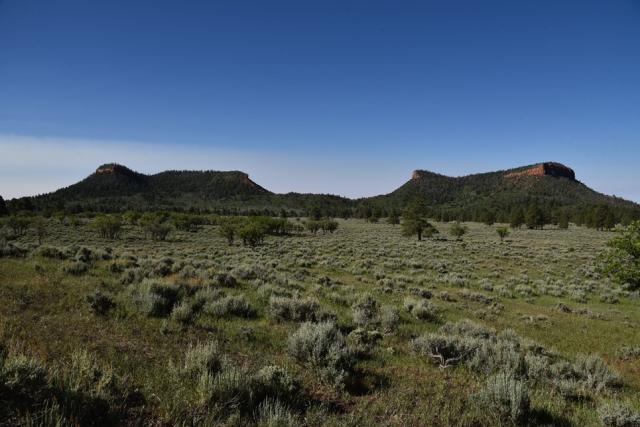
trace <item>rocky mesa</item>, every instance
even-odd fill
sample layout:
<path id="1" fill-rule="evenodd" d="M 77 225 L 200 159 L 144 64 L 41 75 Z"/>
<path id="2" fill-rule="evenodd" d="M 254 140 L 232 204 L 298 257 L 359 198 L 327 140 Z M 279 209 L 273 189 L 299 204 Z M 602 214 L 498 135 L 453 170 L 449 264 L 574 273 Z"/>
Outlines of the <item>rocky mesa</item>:
<path id="1" fill-rule="evenodd" d="M 570 168 L 560 163 L 554 162 L 544 162 L 526 168 L 521 170 L 512 171 L 505 174 L 505 178 L 510 178 L 526 176 L 543 176 L 562 177 L 575 180 L 575 172 Z"/>

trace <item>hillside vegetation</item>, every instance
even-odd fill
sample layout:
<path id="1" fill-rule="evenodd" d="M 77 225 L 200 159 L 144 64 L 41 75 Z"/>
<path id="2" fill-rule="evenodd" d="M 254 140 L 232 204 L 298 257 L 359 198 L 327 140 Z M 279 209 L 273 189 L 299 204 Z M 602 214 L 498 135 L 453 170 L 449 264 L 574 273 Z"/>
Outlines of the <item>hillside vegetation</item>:
<path id="1" fill-rule="evenodd" d="M 640 217 L 640 206 L 632 202 L 598 193 L 575 179 L 573 171 L 565 166 L 550 162 L 503 171 L 477 174 L 461 177 L 449 177 L 426 171 L 416 171 L 408 182 L 390 194 L 354 200 L 332 195 L 291 193 L 275 194 L 256 184 L 244 172 L 182 171 L 171 171 L 150 175 L 143 175 L 120 165 L 109 164 L 99 167 L 96 172 L 80 182 L 46 195 L 11 200 L 8 204 L 12 212 L 28 211 L 49 212 L 111 212 L 163 210 L 222 214 L 304 216 L 356 217 L 373 219 L 398 214 L 416 195 L 424 198 L 429 207 L 430 216 L 446 221 L 455 220 L 486 222 L 510 222 L 510 218 L 533 205 L 542 211 L 546 223 L 557 224 L 565 219 L 578 224 L 588 224 L 597 209 L 607 209 L 602 215 L 612 215 L 612 222 L 627 224 Z"/>

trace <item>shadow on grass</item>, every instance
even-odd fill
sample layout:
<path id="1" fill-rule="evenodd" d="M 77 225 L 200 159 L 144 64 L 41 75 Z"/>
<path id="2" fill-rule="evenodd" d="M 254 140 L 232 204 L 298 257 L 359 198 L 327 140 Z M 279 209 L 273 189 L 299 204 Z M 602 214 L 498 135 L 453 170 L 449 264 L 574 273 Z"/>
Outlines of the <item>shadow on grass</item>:
<path id="1" fill-rule="evenodd" d="M 391 383 L 387 376 L 373 372 L 361 370 L 356 370 L 350 377 L 345 386 L 345 390 L 351 395 L 356 396 L 363 396 L 389 387 Z"/>
<path id="2" fill-rule="evenodd" d="M 563 416 L 557 415 L 551 413 L 545 409 L 533 409 L 530 414 L 527 425 L 532 427 L 537 426 L 571 427 L 573 425 L 568 419 Z"/>

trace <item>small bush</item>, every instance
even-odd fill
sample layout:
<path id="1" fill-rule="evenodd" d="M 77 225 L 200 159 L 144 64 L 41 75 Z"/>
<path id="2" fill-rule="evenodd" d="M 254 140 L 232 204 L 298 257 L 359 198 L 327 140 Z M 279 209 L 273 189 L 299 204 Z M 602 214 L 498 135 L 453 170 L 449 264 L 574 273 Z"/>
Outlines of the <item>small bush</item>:
<path id="1" fill-rule="evenodd" d="M 352 314 L 354 323 L 359 327 L 365 327 L 375 325 L 379 323 L 379 311 L 380 311 L 378 302 L 370 295 L 366 295 L 359 298 L 357 302 L 352 307 Z"/>
<path id="2" fill-rule="evenodd" d="M 391 306 L 383 306 L 381 310 L 381 325 L 385 333 L 390 333 L 395 332 L 398 328 L 401 319 L 400 318 L 399 310 L 395 307 Z"/>
<path id="3" fill-rule="evenodd" d="M 414 351 L 424 356 L 431 358 L 439 363 L 444 367 L 453 364 L 466 361 L 471 359 L 481 344 L 477 339 L 441 334 L 428 333 L 413 340 L 411 344 Z"/>
<path id="4" fill-rule="evenodd" d="M 179 286 L 150 279 L 144 279 L 141 284 L 137 286 L 133 285 L 132 290 L 134 301 L 145 314 L 155 317 L 165 317 L 169 315 L 174 307 L 181 299 L 181 292 Z"/>
<path id="5" fill-rule="evenodd" d="M 217 274 L 215 277 L 215 283 L 219 286 L 232 288 L 237 286 L 237 281 L 235 277 L 231 275 L 222 273 L 221 274 Z"/>
<path id="6" fill-rule="evenodd" d="M 640 412 L 635 411 L 628 407 L 616 402 L 608 403 L 603 405 L 598 408 L 598 413 L 603 426 L 608 427 L 636 427 L 640 426 Z"/>
<path id="7" fill-rule="evenodd" d="M 90 310 L 96 314 L 100 315 L 104 315 L 115 306 L 115 304 L 111 297 L 108 296 L 97 290 L 95 292 L 87 296 L 86 300 L 89 304 Z"/>
<path id="8" fill-rule="evenodd" d="M 196 388 L 199 404 L 204 407 L 214 408 L 219 412 L 223 414 L 236 410 L 240 410 L 244 412 L 247 408 L 252 406 L 252 387 L 251 377 L 245 372 L 235 367 L 231 366 L 214 375 L 208 372 L 204 372 L 200 375 Z"/>
<path id="9" fill-rule="evenodd" d="M 498 373 L 488 379 L 484 389 L 475 396 L 477 400 L 483 409 L 490 411 L 500 423 L 505 424 L 510 423 L 519 424 L 527 419 L 530 409 L 530 402 L 527 388 L 524 382 L 517 379 L 508 373 Z"/>
<path id="10" fill-rule="evenodd" d="M 438 319 L 438 309 L 436 305 L 427 300 L 418 300 L 408 297 L 404 301 L 404 305 L 405 309 L 418 319 L 423 320 L 433 321 Z"/>
<path id="11" fill-rule="evenodd" d="M 27 254 L 27 250 L 21 247 L 8 242 L 6 240 L 0 239 L 0 258 L 5 257 L 23 257 Z"/>
<path id="12" fill-rule="evenodd" d="M 268 399 L 276 399 L 281 402 L 286 402 L 295 406 L 300 399 L 301 387 L 299 382 L 288 373 L 285 369 L 278 366 L 271 365 L 264 367 L 254 375 L 254 393 L 259 400 Z"/>
<path id="13" fill-rule="evenodd" d="M 213 302 L 207 303 L 204 308 L 204 312 L 209 315 L 216 317 L 234 317 L 232 316 L 247 318 L 252 318 L 256 316 L 256 312 L 244 296 L 240 295 L 241 296 L 227 296 Z"/>
<path id="14" fill-rule="evenodd" d="M 65 251 L 55 247 L 47 246 L 42 246 L 38 248 L 37 255 L 42 256 L 40 257 L 55 259 L 64 260 L 69 258 L 69 254 Z"/>
<path id="15" fill-rule="evenodd" d="M 122 230 L 122 222 L 120 218 L 114 216 L 102 215 L 95 218 L 92 224 L 93 228 L 97 230 L 98 233 L 101 238 L 112 239 L 117 239 L 120 237 Z"/>
<path id="16" fill-rule="evenodd" d="M 617 356 L 623 359 L 631 359 L 640 358 L 640 346 L 623 346 L 616 352 Z"/>
<path id="17" fill-rule="evenodd" d="M 64 272 L 72 275 L 77 276 L 81 275 L 85 273 L 89 270 L 90 266 L 88 263 L 81 261 L 75 261 L 62 267 Z"/>
<path id="18" fill-rule="evenodd" d="M 194 314 L 194 310 L 192 305 L 186 301 L 182 301 L 182 302 L 176 305 L 173 309 L 171 313 L 171 318 L 176 321 L 184 325 L 189 324 L 193 321 Z"/>
<path id="19" fill-rule="evenodd" d="M 370 331 L 360 328 L 351 331 L 347 337 L 347 342 L 350 350 L 353 355 L 359 358 L 367 358 L 372 356 L 378 343 L 383 337 L 381 333 L 377 331 Z"/>
<path id="20" fill-rule="evenodd" d="M 345 339 L 334 323 L 327 322 L 317 323 L 307 323 L 302 324 L 299 329 L 288 339 L 288 353 L 298 361 L 321 369 L 321 373 L 324 378 L 336 386 L 341 386 L 354 364 L 354 360 L 346 345 Z"/>
<path id="21" fill-rule="evenodd" d="M 271 399 L 267 399 L 261 403 L 258 408 L 255 415 L 257 427 L 295 427 L 300 425 L 299 420 L 290 412 L 288 408 L 278 401 Z"/>
<path id="22" fill-rule="evenodd" d="M 269 301 L 270 313 L 272 317 L 278 320 L 303 322 L 306 321 L 317 322 L 331 320 L 335 316 L 322 310 L 320 304 L 316 299 L 308 298 L 300 299 L 296 298 L 278 297 L 272 296 Z"/>
<path id="23" fill-rule="evenodd" d="M 48 391 L 49 384 L 47 371 L 46 367 L 36 360 L 22 355 L 16 355 L 5 360 L 2 369 L 2 377 L 4 392 L 5 396 L 17 403 L 29 404 L 42 399 Z"/>
<path id="24" fill-rule="evenodd" d="M 466 319 L 464 319 L 457 322 L 449 322 L 442 326 L 441 332 L 447 334 L 451 334 L 486 340 L 496 338 L 496 334 L 494 330 L 490 329 Z"/>
<path id="25" fill-rule="evenodd" d="M 584 355 L 579 355 L 574 366 L 575 370 L 582 378 L 586 387 L 597 392 L 599 392 L 607 388 L 611 388 L 620 387 L 622 384 L 620 376 L 609 368 L 601 358 L 595 355 L 586 356 Z"/>
<path id="26" fill-rule="evenodd" d="M 195 345 L 190 345 L 186 351 L 183 365 L 174 370 L 181 376 L 185 376 L 192 379 L 196 379 L 205 372 L 214 375 L 219 373 L 227 363 L 226 359 L 219 350 L 218 343 L 214 341 L 206 343 L 199 343 Z"/>

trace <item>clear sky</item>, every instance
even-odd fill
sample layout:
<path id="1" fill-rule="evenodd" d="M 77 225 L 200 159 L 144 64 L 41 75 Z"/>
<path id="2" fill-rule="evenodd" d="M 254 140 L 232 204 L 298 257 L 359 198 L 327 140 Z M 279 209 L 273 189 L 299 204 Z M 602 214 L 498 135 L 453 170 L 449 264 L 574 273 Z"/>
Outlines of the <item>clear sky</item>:
<path id="1" fill-rule="evenodd" d="M 0 0 L 0 194 L 6 198 L 49 191 L 82 179 L 102 163 L 117 162 L 146 173 L 170 169 L 246 170 L 256 182 L 274 191 L 322 192 L 362 197 L 389 192 L 407 180 L 414 168 L 456 175 L 507 168 L 553 159 L 576 169 L 577 178 L 596 190 L 640 201 L 640 0 L 364 1 L 238 0 L 216 1 L 108 0 Z"/>

